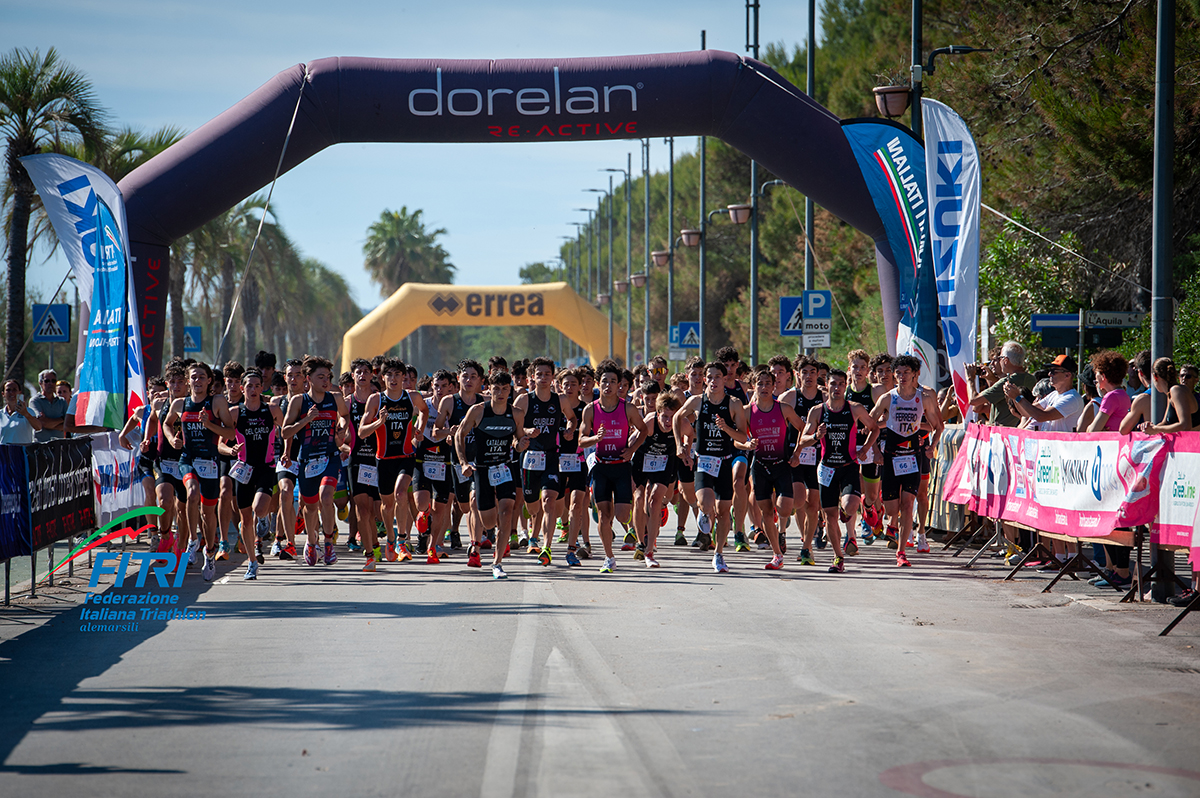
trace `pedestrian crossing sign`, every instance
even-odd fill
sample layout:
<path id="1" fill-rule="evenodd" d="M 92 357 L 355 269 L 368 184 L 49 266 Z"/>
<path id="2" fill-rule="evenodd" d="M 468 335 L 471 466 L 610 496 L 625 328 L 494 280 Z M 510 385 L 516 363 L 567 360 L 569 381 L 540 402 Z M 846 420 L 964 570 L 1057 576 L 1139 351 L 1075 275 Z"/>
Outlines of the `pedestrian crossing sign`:
<path id="1" fill-rule="evenodd" d="M 800 337 L 803 333 L 803 305 L 801 296 L 779 296 L 780 336 L 787 336 Z"/>
<path id="2" fill-rule="evenodd" d="M 700 348 L 700 329 L 699 322 L 679 322 L 679 346 L 682 348 Z"/>
<path id="3" fill-rule="evenodd" d="M 184 326 L 184 352 L 197 352 L 201 350 L 202 346 L 202 327 L 198 326 Z"/>
<path id="4" fill-rule="evenodd" d="M 32 308 L 32 321 L 34 326 L 32 341 L 38 343 L 70 342 L 70 304 L 34 304 Z"/>

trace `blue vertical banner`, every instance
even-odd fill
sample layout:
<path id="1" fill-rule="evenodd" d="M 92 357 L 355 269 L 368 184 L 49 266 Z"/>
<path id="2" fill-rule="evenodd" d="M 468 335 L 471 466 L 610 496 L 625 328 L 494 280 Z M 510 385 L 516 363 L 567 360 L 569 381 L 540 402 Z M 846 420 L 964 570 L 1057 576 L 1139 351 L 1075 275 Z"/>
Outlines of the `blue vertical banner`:
<path id="1" fill-rule="evenodd" d="M 118 428 L 145 403 L 145 384 L 140 335 L 128 256 L 128 239 L 124 206 L 120 190 L 106 174 L 90 165 L 57 153 L 27 156 L 19 159 L 32 179 L 74 274 L 81 298 L 90 312 L 80 320 L 87 334 L 84 362 L 80 368 L 75 420 L 80 424 Z"/>
<path id="2" fill-rule="evenodd" d="M 30 551 L 27 531 L 30 525 L 29 488 L 30 481 L 27 472 L 25 446 L 3 444 L 0 448 L 0 563 L 18 556 L 28 556 Z"/>
<path id="3" fill-rule="evenodd" d="M 844 120 L 842 128 L 851 146 L 884 227 L 898 268 L 901 318 L 897 333 L 896 350 L 898 354 L 913 354 L 922 361 L 922 382 L 933 385 L 937 379 L 937 292 L 932 262 L 927 244 L 929 211 L 927 202 L 926 160 L 923 146 L 906 127 L 881 119 Z"/>

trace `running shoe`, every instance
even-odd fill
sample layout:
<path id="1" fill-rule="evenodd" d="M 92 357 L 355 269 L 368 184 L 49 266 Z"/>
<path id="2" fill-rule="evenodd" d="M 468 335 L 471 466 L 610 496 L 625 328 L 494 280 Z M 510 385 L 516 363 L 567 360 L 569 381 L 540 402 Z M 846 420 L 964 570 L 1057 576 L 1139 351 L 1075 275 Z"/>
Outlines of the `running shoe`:
<path id="1" fill-rule="evenodd" d="M 186 550 L 188 555 L 188 565 L 191 566 L 196 564 L 196 559 L 199 546 L 199 539 L 194 539 L 189 542 Z"/>
<path id="2" fill-rule="evenodd" d="M 481 560 L 478 548 L 473 544 L 468 550 L 468 554 L 467 563 L 468 567 L 478 568 L 481 567 Z"/>
<path id="3" fill-rule="evenodd" d="M 540 544 L 540 539 L 536 537 L 529 538 L 526 553 L 531 554 L 540 554 L 542 548 Z"/>
<path id="4" fill-rule="evenodd" d="M 712 566 L 715 573 L 728 573 L 729 570 L 721 553 L 718 552 L 713 555 Z"/>
<path id="5" fill-rule="evenodd" d="M 203 555 L 203 564 L 201 574 L 204 581 L 212 581 L 215 576 L 216 568 L 215 560 L 212 554 L 206 548 Z"/>
<path id="6" fill-rule="evenodd" d="M 157 552 L 160 541 L 159 533 L 155 532 L 148 538 L 148 551 L 153 552 Z"/>
<path id="7" fill-rule="evenodd" d="M 539 550 L 538 559 L 541 565 L 545 566 L 549 566 L 552 560 L 552 553 L 550 547 L 547 546 Z"/>
<path id="8" fill-rule="evenodd" d="M 563 543 L 567 542 L 568 538 L 568 532 L 562 518 L 557 519 L 555 528 L 558 533 L 558 542 Z"/>
<path id="9" fill-rule="evenodd" d="M 275 557 L 279 557 L 282 551 L 282 543 L 279 539 L 275 539 L 273 543 L 270 552 L 270 556 Z"/>
<path id="10" fill-rule="evenodd" d="M 346 521 L 349 516 L 349 504 L 347 504 L 337 509 L 337 518 L 342 521 Z"/>
<path id="11" fill-rule="evenodd" d="M 507 575 L 500 564 L 497 563 L 492 565 L 492 575 L 493 579 L 500 580 L 507 579 Z"/>
<path id="12" fill-rule="evenodd" d="M 676 531 L 673 545 L 679 547 L 686 547 L 688 543 L 686 536 L 683 531 Z"/>
<path id="13" fill-rule="evenodd" d="M 408 561 L 412 559 L 412 555 L 407 545 L 406 539 L 400 539 L 397 548 L 397 553 L 400 561 Z"/>
<path id="14" fill-rule="evenodd" d="M 324 545 L 323 558 L 324 565 L 332 565 L 337 562 L 338 556 L 335 551 L 333 542 L 329 539 L 327 539 Z"/>
<path id="15" fill-rule="evenodd" d="M 646 553 L 644 544 L 638 543 L 635 548 L 633 556 L 635 560 L 646 560 Z"/>
<path id="16" fill-rule="evenodd" d="M 452 530 L 450 533 L 450 546 L 452 550 L 461 550 L 463 546 L 460 535 L 459 530 Z"/>
<path id="17" fill-rule="evenodd" d="M 647 568 L 659 568 L 660 566 L 659 562 L 656 560 L 652 554 L 647 554 L 645 557 L 645 561 Z"/>
<path id="18" fill-rule="evenodd" d="M 316 547 L 310 543 L 306 543 L 304 546 L 304 557 L 305 563 L 309 566 L 315 566 L 317 559 L 317 554 Z"/>
<path id="19" fill-rule="evenodd" d="M 637 544 L 637 538 L 635 534 L 631 532 L 626 532 L 623 539 L 623 543 L 621 549 L 623 551 L 634 551 Z"/>
<path id="20" fill-rule="evenodd" d="M 480 546 L 483 549 L 490 549 L 493 547 L 493 543 L 492 536 L 493 532 L 489 531 L 486 531 L 483 536 Z"/>
<path id="21" fill-rule="evenodd" d="M 807 549 L 802 549 L 800 554 L 797 559 L 801 564 L 803 566 L 815 566 L 816 564 L 809 550 Z"/>
<path id="22" fill-rule="evenodd" d="M 175 543 L 175 537 L 173 533 L 169 532 L 166 536 L 161 538 L 158 547 L 154 550 L 158 553 L 164 553 L 172 551 Z"/>
<path id="23" fill-rule="evenodd" d="M 778 536 L 781 553 L 786 553 L 787 551 L 786 535 L 782 530 Z"/>
<path id="24" fill-rule="evenodd" d="M 863 521 L 865 526 L 874 529 L 879 527 L 881 521 L 877 508 L 873 505 L 866 505 L 863 511 Z"/>
<path id="25" fill-rule="evenodd" d="M 418 536 L 416 549 L 415 553 L 419 556 L 428 555 L 430 543 L 430 536 L 427 534 L 420 534 L 419 532 Z"/>
<path id="26" fill-rule="evenodd" d="M 898 537 L 897 530 L 893 528 L 889 528 L 885 533 L 885 537 L 887 541 L 887 545 L 889 549 L 898 549 Z"/>
<path id="27" fill-rule="evenodd" d="M 734 533 L 735 552 L 748 552 L 750 549 L 745 534 L 739 531 Z"/>
<path id="28" fill-rule="evenodd" d="M 530 542 L 529 538 L 522 536 L 518 536 L 516 532 L 515 532 L 510 535 L 509 545 L 513 548 L 524 549 L 529 547 Z"/>
<path id="29" fill-rule="evenodd" d="M 582 559 L 591 559 L 591 553 L 590 546 L 586 541 L 577 547 L 577 554 Z"/>
<path id="30" fill-rule="evenodd" d="M 606 557 L 603 562 L 600 572 L 602 574 L 610 574 L 614 572 L 616 564 L 616 560 L 615 557 Z"/>
<path id="31" fill-rule="evenodd" d="M 700 535 L 710 537 L 712 530 L 712 521 L 707 515 L 702 513 L 697 520 L 697 524 Z"/>
<path id="32" fill-rule="evenodd" d="M 430 547 L 427 554 L 426 563 L 430 565 L 439 564 L 440 560 L 437 549 L 436 547 Z"/>
<path id="33" fill-rule="evenodd" d="M 844 573 L 845 570 L 843 557 L 835 557 L 832 565 L 828 567 L 828 572 L 833 573 Z"/>
<path id="34" fill-rule="evenodd" d="M 1182 592 L 1177 595 L 1167 599 L 1167 602 L 1177 607 L 1185 607 L 1193 601 L 1197 594 L 1195 590 L 1191 588 L 1185 588 Z"/>
<path id="35" fill-rule="evenodd" d="M 429 513 L 425 511 L 418 513 L 416 521 L 417 530 L 420 535 L 427 535 L 429 530 Z"/>
<path id="36" fill-rule="evenodd" d="M 823 527 L 819 527 L 815 535 L 814 544 L 815 548 L 822 550 L 826 547 L 827 541 L 824 528 Z"/>
<path id="37" fill-rule="evenodd" d="M 250 560 L 247 564 L 247 568 L 245 573 L 243 576 L 243 580 L 256 580 L 257 578 L 259 563 L 254 560 Z"/>
<path id="38" fill-rule="evenodd" d="M 368 556 L 361 570 L 364 572 L 376 572 L 376 562 L 374 557 Z"/>
<path id="39" fill-rule="evenodd" d="M 283 548 L 279 557 L 284 560 L 295 560 L 298 555 L 294 544 L 289 542 Z"/>
<path id="40" fill-rule="evenodd" d="M 1008 566 L 1015 566 L 1016 563 L 1020 561 L 1020 556 L 1024 553 L 1021 548 L 1010 544 L 1006 548 L 1004 557 L 1005 565 Z"/>
<path id="41" fill-rule="evenodd" d="M 784 565 L 784 558 L 780 555 L 774 555 L 770 562 L 765 565 L 765 570 L 781 570 Z"/>
<path id="42" fill-rule="evenodd" d="M 930 553 L 931 549 L 927 537 L 924 533 L 919 534 L 916 549 L 918 553 Z"/>
<path id="43" fill-rule="evenodd" d="M 660 517 L 660 527 L 665 526 L 669 518 L 669 513 L 667 508 L 665 505 L 661 508 Z"/>
<path id="44" fill-rule="evenodd" d="M 263 552 L 263 548 L 264 540 L 258 539 L 255 544 L 255 561 L 260 565 L 264 563 L 265 559 Z"/>
<path id="45" fill-rule="evenodd" d="M 911 563 L 909 561 L 904 551 L 898 551 L 896 557 L 898 567 L 911 567 Z"/>
<path id="46" fill-rule="evenodd" d="M 355 553 L 363 551 L 363 547 L 358 540 L 352 540 L 347 543 L 347 548 L 349 552 Z"/>
<path id="47" fill-rule="evenodd" d="M 565 561 L 569 567 L 576 567 L 581 566 L 581 562 L 578 556 L 574 550 L 568 550 L 565 557 Z"/>
<path id="48" fill-rule="evenodd" d="M 385 556 L 388 562 L 393 562 L 397 561 L 399 555 L 395 546 L 394 542 L 389 540 L 386 544 L 386 552 Z"/>
<path id="49" fill-rule="evenodd" d="M 215 559 L 220 561 L 229 559 L 229 550 L 227 542 L 225 540 L 221 540 L 218 544 L 218 550 Z"/>
<path id="50" fill-rule="evenodd" d="M 852 535 L 847 537 L 844 548 L 846 556 L 856 556 L 859 552 L 859 547 L 855 539 Z"/>

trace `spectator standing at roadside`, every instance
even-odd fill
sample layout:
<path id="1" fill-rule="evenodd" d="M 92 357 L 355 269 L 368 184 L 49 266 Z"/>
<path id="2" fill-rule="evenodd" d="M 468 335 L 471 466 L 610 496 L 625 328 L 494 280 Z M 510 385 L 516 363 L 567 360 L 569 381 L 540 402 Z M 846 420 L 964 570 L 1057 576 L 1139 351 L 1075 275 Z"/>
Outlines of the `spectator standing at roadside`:
<path id="1" fill-rule="evenodd" d="M 1012 402 L 1006 399 L 1005 387 L 1009 385 L 1015 386 L 1019 395 L 1023 389 L 1032 389 L 1037 380 L 1025 370 L 1025 350 L 1017 341 L 1008 341 L 1002 346 L 999 360 L 1000 374 L 981 364 L 971 364 L 967 366 L 967 386 L 970 408 L 980 412 L 986 405 L 991 407 L 988 423 L 995 426 L 1016 427 L 1021 420 L 1012 407 Z M 976 393 L 974 378 L 977 374 L 985 379 L 994 378 L 994 382 L 984 391 Z"/>
<path id="2" fill-rule="evenodd" d="M 3 388 L 3 405 L 0 409 L 0 443 L 25 445 L 34 443 L 34 433 L 42 428 L 40 420 L 29 411 L 21 395 L 21 385 L 15 380 L 10 379 L 5 382 Z"/>
<path id="3" fill-rule="evenodd" d="M 1020 414 L 1038 422 L 1038 430 L 1046 432 L 1074 432 L 1079 417 L 1085 406 L 1084 398 L 1072 387 L 1078 367 L 1074 359 L 1068 355 L 1060 355 L 1045 366 L 1054 391 L 1035 404 L 1025 396 L 1015 383 L 1007 383 L 1004 388 L 1004 394 Z"/>
<path id="4" fill-rule="evenodd" d="M 1179 383 L 1177 370 L 1171 358 L 1163 357 L 1155 361 L 1152 368 L 1153 388 L 1167 397 L 1167 406 L 1165 416 L 1161 423 L 1149 423 L 1143 426 L 1142 431 L 1148 434 L 1162 434 L 1192 431 L 1200 421 L 1200 405 L 1195 394 Z"/>
<path id="5" fill-rule="evenodd" d="M 67 412 L 68 400 L 61 398 L 56 394 L 57 374 L 51 369 L 46 369 L 39 373 L 38 379 L 41 392 L 33 397 L 29 403 L 30 410 L 38 417 L 42 428 L 35 433 L 35 440 L 40 443 L 65 438 L 64 421 Z"/>
<path id="6" fill-rule="evenodd" d="M 1128 370 L 1128 364 L 1121 354 L 1110 349 L 1096 354 L 1092 357 L 1092 367 L 1094 372 L 1096 388 L 1101 397 L 1099 406 L 1086 432 L 1110 431 L 1119 432 L 1121 424 L 1130 409 L 1131 401 L 1125 391 L 1121 389 L 1121 383 Z"/>

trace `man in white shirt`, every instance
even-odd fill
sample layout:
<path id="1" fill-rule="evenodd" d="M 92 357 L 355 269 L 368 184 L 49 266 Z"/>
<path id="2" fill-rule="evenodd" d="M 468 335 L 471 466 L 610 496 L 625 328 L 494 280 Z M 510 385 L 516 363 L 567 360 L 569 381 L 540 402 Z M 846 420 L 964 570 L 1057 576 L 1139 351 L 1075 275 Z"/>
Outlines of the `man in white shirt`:
<path id="1" fill-rule="evenodd" d="M 1054 391 L 1035 403 L 1030 402 L 1016 385 L 1005 385 L 1005 394 L 1020 414 L 1036 422 L 1038 431 L 1053 432 L 1074 432 L 1079 418 L 1086 405 L 1086 401 L 1073 387 L 1077 365 L 1070 355 L 1061 355 L 1045 366 Z"/>

